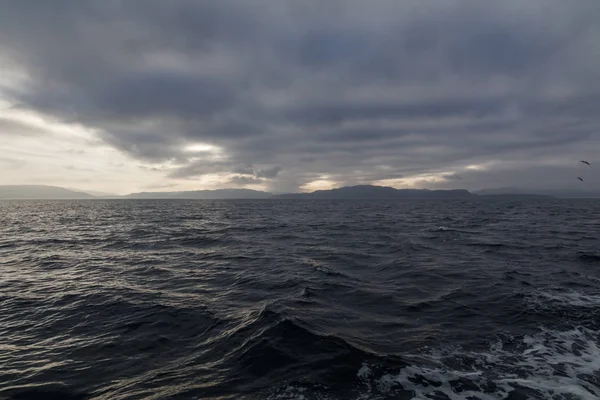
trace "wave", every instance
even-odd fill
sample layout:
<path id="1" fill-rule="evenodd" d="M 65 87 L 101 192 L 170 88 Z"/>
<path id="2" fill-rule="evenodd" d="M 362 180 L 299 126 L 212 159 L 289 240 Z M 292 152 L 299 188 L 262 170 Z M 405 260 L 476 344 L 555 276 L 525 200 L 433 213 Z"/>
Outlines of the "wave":
<path id="1" fill-rule="evenodd" d="M 596 253 L 592 253 L 580 252 L 577 256 L 579 260 L 590 263 L 600 263 L 600 254 Z"/>
<path id="2" fill-rule="evenodd" d="M 549 308 L 588 308 L 593 309 L 600 308 L 600 295 L 583 293 L 572 291 L 556 293 L 541 292 L 537 293 L 533 296 L 534 301 L 536 302 L 538 307 Z"/>
<path id="3" fill-rule="evenodd" d="M 324 265 L 324 264 L 312 259 L 303 259 L 301 262 L 302 265 L 305 265 L 319 272 L 329 276 L 346 276 L 346 275 L 336 270 L 331 267 Z"/>
<path id="4" fill-rule="evenodd" d="M 498 248 L 516 249 L 523 250 L 528 249 L 536 247 L 528 244 L 520 244 L 513 242 L 500 241 L 500 240 L 495 241 L 489 240 L 475 239 L 469 242 L 465 242 L 464 245 L 469 246 L 477 247 Z"/>
<path id="5" fill-rule="evenodd" d="M 307 325 L 297 318 L 286 317 L 281 313 L 265 308 L 252 322 L 235 333 L 246 338 L 242 345 L 224 357 L 224 361 L 236 366 L 235 374 L 245 373 L 254 377 L 273 374 L 280 379 L 286 376 L 286 372 L 293 372 L 297 367 L 309 364 L 313 372 L 322 367 L 326 370 L 332 367 L 338 359 L 340 366 L 345 366 L 353 360 L 358 363 L 364 356 L 364 352 L 354 347 L 342 339 L 331 335 L 320 334 L 310 330 Z"/>
<path id="6" fill-rule="evenodd" d="M 218 245 L 229 244 L 229 240 L 225 236 L 215 237 L 197 237 L 175 238 L 164 239 L 160 237 L 154 236 L 149 238 L 144 239 L 136 237 L 127 239 L 114 239 L 110 242 L 103 244 L 102 248 L 106 250 L 143 251 L 150 250 L 154 251 L 161 250 L 168 250 L 184 248 L 209 248 Z"/>
<path id="7" fill-rule="evenodd" d="M 441 225 L 440 226 L 427 228 L 423 230 L 429 232 L 450 232 L 450 233 L 454 232 L 458 233 L 475 234 L 479 232 L 478 230 L 472 229 L 467 229 L 449 226 Z"/>
<path id="8" fill-rule="evenodd" d="M 543 330 L 539 333 L 518 339 L 510 338 L 490 343 L 487 351 L 474 352 L 455 347 L 402 356 L 405 362 L 395 366 L 385 365 L 375 360 L 363 361 L 354 373 L 354 379 L 344 379 L 348 383 L 352 382 L 352 386 L 336 390 L 327 384 L 310 385 L 300 382 L 287 383 L 276 390 L 272 390 L 267 399 L 385 399 L 393 398 L 413 399 L 477 399 L 486 400 L 509 399 L 563 399 L 594 400 L 600 398 L 600 349 L 598 345 L 598 332 L 579 327 L 568 331 Z"/>
<path id="9" fill-rule="evenodd" d="M 346 387 L 335 387 L 331 381 L 287 381 L 268 392 L 267 399 L 386 399 L 390 398 L 423 399 L 472 399 L 490 400 L 514 398 L 590 400 L 600 398 L 600 331 L 590 323 L 586 326 L 574 325 L 565 330 L 540 327 L 530 334 L 515 336 L 508 334 L 498 334 L 496 340 L 489 341 L 487 350 L 472 350 L 458 345 L 443 347 L 424 347 L 413 353 L 404 354 L 400 357 L 378 356 L 364 352 L 363 357 L 352 376 L 339 377 L 340 381 L 346 382 Z M 530 311 L 541 313 L 551 308 L 561 307 L 573 311 L 577 308 L 584 308 L 593 313 L 600 305 L 600 296 L 574 292 L 554 293 L 537 292 L 525 299 Z M 350 365 L 356 365 L 363 349 L 351 348 L 355 353 L 347 360 Z M 343 374 L 351 373 L 347 369 L 341 370 Z"/>
<path id="10" fill-rule="evenodd" d="M 525 347 L 519 352 L 504 349 L 502 342 L 492 344 L 488 352 L 479 353 L 450 351 L 436 355 L 417 355 L 406 365 L 392 368 L 365 361 L 355 372 L 354 379 L 344 380 L 353 385 L 334 389 L 331 385 L 292 382 L 270 391 L 267 396 L 256 398 L 301 400 L 314 399 L 454 399 L 458 400 L 471 399 L 489 400 L 506 399 L 562 399 L 595 400 L 600 397 L 600 379 L 598 375 L 600 368 L 600 351 L 593 340 L 588 337 L 589 333 L 581 329 L 567 332 L 547 332 L 525 338 L 522 343 Z M 583 342 L 575 353 L 566 352 L 563 346 L 576 346 Z"/>
<path id="11" fill-rule="evenodd" d="M 10 400 L 86 400 L 90 398 L 89 394 L 76 392 L 71 390 L 63 384 L 59 383 L 47 383 L 49 384 L 31 385 L 18 385 L 6 387 L 0 390 L 0 397 Z"/>
<path id="12" fill-rule="evenodd" d="M 414 360 L 411 364 L 394 373 L 375 373 L 372 366 L 366 363 L 356 373 L 370 393 L 390 395 L 409 394 L 417 398 L 432 398 L 437 395 L 441 398 L 462 399 L 471 397 L 481 399 L 518 398 L 548 399 L 553 398 L 573 398 L 583 400 L 592 400 L 600 397 L 600 349 L 598 345 L 598 332 L 579 327 L 568 331 L 543 330 L 539 333 L 524 337 L 516 346 L 511 339 L 506 343 L 499 341 L 491 344 L 487 352 L 471 352 L 458 349 L 447 349 L 425 355 L 421 354 L 405 358 Z"/>

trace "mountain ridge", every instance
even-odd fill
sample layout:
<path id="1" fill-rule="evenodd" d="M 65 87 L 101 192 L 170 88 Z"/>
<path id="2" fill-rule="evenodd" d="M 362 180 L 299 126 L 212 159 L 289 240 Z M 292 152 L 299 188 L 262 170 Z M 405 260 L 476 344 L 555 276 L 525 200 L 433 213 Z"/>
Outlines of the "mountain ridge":
<path id="1" fill-rule="evenodd" d="M 167 192 L 144 192 L 132 193 L 121 197 L 123 198 L 134 199 L 261 199 L 273 197 L 272 193 L 248 189 L 215 189 L 213 190 L 201 190 L 189 191 Z"/>
<path id="2" fill-rule="evenodd" d="M 600 198 L 600 191 L 566 190 L 567 189 L 541 190 L 514 188 L 497 188 L 472 191 L 464 189 L 398 189 L 386 186 L 368 185 L 362 185 L 348 186 L 326 190 L 319 190 L 308 193 L 289 193 L 275 194 L 268 192 L 249 189 L 237 189 L 233 188 L 225 189 L 183 191 L 167 192 L 138 192 L 125 195 L 117 195 L 99 196 L 83 190 L 69 189 L 63 187 L 48 185 L 0 185 L 0 199 L 109 199 L 204 199 L 208 200 L 227 199 L 463 199 L 483 197 L 548 198 Z"/>
<path id="3" fill-rule="evenodd" d="M 596 198 L 600 197 L 600 190 L 567 189 L 529 189 L 513 187 L 502 187 L 498 188 L 483 189 L 472 192 L 478 195 L 484 196 L 501 195 L 542 196 L 558 198 Z"/>
<path id="4" fill-rule="evenodd" d="M 68 189 L 59 186 L 43 185 L 0 185 L 0 199 L 37 199 L 41 200 L 62 199 L 91 199 L 96 197 L 84 192 Z"/>
<path id="5" fill-rule="evenodd" d="M 446 199 L 455 198 L 470 198 L 476 195 L 464 189 L 433 190 L 429 189 L 397 189 L 385 186 L 367 185 L 357 185 L 325 190 L 320 190 L 309 193 L 291 193 L 272 196 L 275 198 L 288 199 L 297 199 L 301 198 L 314 199 L 398 199 L 402 198 L 409 199 L 442 198 Z"/>

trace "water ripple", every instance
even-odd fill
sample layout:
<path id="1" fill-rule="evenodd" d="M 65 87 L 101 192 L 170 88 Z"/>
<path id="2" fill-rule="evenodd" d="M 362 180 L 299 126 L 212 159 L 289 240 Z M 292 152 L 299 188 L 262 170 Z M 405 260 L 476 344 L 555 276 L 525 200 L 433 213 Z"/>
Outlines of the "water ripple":
<path id="1" fill-rule="evenodd" d="M 599 299 L 600 278 L 597 222 L 600 218 L 600 202 L 594 200 L 518 201 L 169 201 L 0 201 L 0 397 L 15 399 L 344 399 L 445 399 L 554 398 L 595 399 L 600 396 Z"/>

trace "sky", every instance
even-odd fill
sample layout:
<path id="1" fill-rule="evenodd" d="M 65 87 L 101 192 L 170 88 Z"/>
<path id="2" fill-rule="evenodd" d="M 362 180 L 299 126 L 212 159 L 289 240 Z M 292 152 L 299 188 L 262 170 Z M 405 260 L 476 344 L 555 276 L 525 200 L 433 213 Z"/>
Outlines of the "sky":
<path id="1" fill-rule="evenodd" d="M 245 188 L 283 192 L 306 191 L 358 184 L 372 184 L 406 188 L 467 188 L 522 187 L 600 190 L 600 112 L 600 0 L 410 1 L 384 0 L 247 0 L 121 0 L 63 0 L 41 1 L 0 0 L 0 184 L 43 184 L 111 193 L 229 188 Z"/>

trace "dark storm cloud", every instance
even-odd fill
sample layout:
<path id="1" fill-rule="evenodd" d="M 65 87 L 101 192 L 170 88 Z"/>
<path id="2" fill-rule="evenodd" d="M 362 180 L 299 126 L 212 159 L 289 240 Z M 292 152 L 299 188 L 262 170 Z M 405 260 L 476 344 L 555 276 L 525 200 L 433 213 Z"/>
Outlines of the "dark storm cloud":
<path id="1" fill-rule="evenodd" d="M 600 122 L 600 5 L 597 0 L 480 2 L 476 1 L 414 2 L 381 1 L 251 1 L 82 1 L 26 2 L 14 0 L 0 4 L 0 56 L 20 66 L 29 78 L 22 86 L 2 89 L 2 94 L 26 109 L 33 109 L 98 129 L 104 142 L 150 163 L 171 160 L 181 166 L 168 175 L 173 178 L 193 178 L 212 173 L 235 174 L 232 184 L 267 182 L 277 189 L 291 189 L 324 175 L 346 184 L 445 171 L 451 184 L 475 184 L 491 172 L 465 173 L 452 170 L 490 159 L 527 159 L 530 164 L 567 149 L 573 157 L 594 154 Z M 222 147 L 226 158 L 198 160 L 183 150 L 187 144 L 208 143 Z"/>

